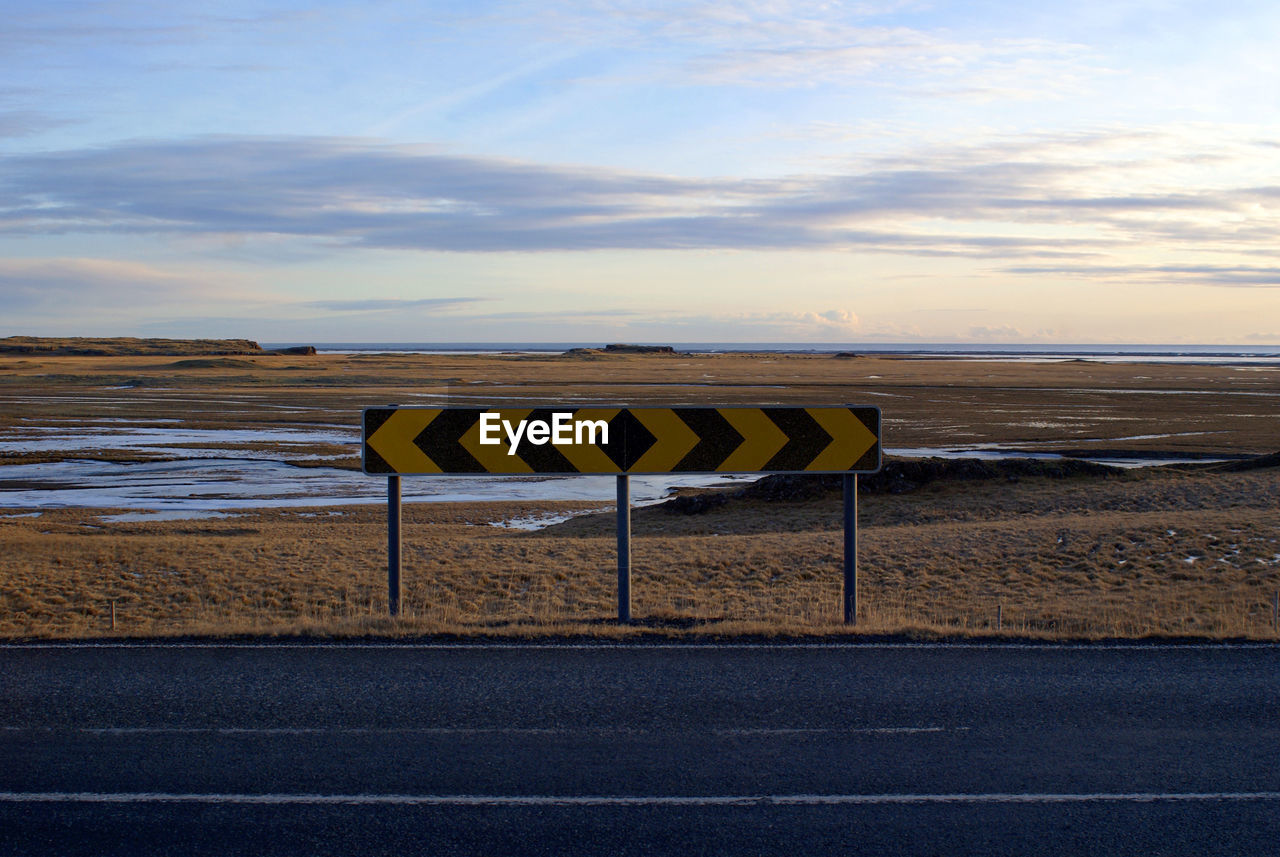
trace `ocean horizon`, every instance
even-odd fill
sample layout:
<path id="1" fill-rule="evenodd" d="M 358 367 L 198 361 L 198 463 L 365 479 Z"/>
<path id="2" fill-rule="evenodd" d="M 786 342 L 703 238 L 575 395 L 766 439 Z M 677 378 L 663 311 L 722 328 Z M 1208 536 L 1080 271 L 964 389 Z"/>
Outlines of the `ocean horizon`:
<path id="1" fill-rule="evenodd" d="M 733 353 L 748 352 L 814 354 L 852 353 L 870 355 L 922 355 L 985 358 L 1132 360 L 1176 360 L 1189 362 L 1280 361 L 1280 344 L 1135 344 L 1061 343 L 1039 344 L 1011 343 L 967 343 L 747 342 L 703 342 L 635 341 L 627 344 L 647 346 L 669 346 L 679 351 L 698 353 Z M 311 345 L 321 353 L 506 353 L 558 353 L 577 348 L 603 348 L 606 343 L 579 341 L 546 342 L 515 341 L 413 342 L 263 342 L 263 348 L 274 349 Z"/>

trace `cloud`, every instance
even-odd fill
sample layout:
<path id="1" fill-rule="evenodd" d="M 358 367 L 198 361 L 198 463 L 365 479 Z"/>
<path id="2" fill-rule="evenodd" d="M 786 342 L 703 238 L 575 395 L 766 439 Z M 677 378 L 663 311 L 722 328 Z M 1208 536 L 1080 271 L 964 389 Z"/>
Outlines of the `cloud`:
<path id="1" fill-rule="evenodd" d="M 489 300 L 478 296 L 454 296 L 408 299 L 300 300 L 201 270 L 168 269 L 142 263 L 103 259 L 39 259 L 0 260 L 0 309 L 16 313 L 50 310 L 72 315 L 79 311 L 106 311 L 145 316 L 176 312 L 187 313 L 198 307 L 216 308 L 220 313 L 232 308 L 245 311 L 242 320 L 260 319 L 266 314 L 282 317 L 288 315 L 302 319 L 348 314 L 352 318 L 380 315 L 418 317 L 418 310 L 453 311 Z"/>
<path id="2" fill-rule="evenodd" d="M 575 321 L 607 321 L 629 335 L 648 341 L 658 339 L 757 342 L 786 340 L 795 341 L 845 340 L 860 328 L 860 321 L 855 313 L 845 308 L 819 311 L 729 312 L 715 314 L 680 312 L 600 312 L 584 314 Z"/>
<path id="3" fill-rule="evenodd" d="M 0 112 L 0 139 L 7 138 L 15 138 L 31 136 L 68 123 L 40 112 L 29 110 L 11 110 Z"/>
<path id="4" fill-rule="evenodd" d="M 1152 283 L 1183 282 L 1214 286 L 1235 287 L 1280 287 L 1280 267 L 1265 267 L 1210 265 L 1058 265 L 1054 266 L 1013 266 L 1002 269 L 1008 273 L 1061 275 L 1111 280 L 1118 279 Z"/>
<path id="5" fill-rule="evenodd" d="M 489 299 L 481 297 L 461 296 L 407 299 L 306 300 L 238 279 L 234 273 L 221 274 L 202 268 L 167 268 L 142 263 L 90 258 L 66 259 L 0 259 L 0 317 L 30 333 L 39 329 L 58 336 L 69 330 L 117 330 L 135 334 L 206 335 L 213 329 L 273 341 L 314 336 L 310 331 L 323 330 L 334 340 L 378 338 L 379 331 L 392 330 L 407 339 L 421 339 L 417 332 L 428 322 L 439 324 L 431 335 L 444 341 L 451 338 L 448 319 L 456 319 L 459 312 Z"/>
<path id="6" fill-rule="evenodd" d="M 569 343 L 630 341 L 635 342 L 850 342 L 861 335 L 856 315 L 848 310 L 700 314 L 671 310 L 640 310 L 613 306 L 562 310 L 467 311 L 463 308 L 445 313 L 379 313 L 363 312 L 311 314 L 296 312 L 296 305 L 285 304 L 253 314 L 231 315 L 212 313 L 193 315 L 178 308 L 166 315 L 136 320 L 134 327 L 142 334 L 203 336 L 211 327 L 266 342 L 350 342 L 361 341 L 444 342 L 546 342 Z"/>
<path id="7" fill-rule="evenodd" d="M 715 85 L 810 87 L 824 83 L 873 85 L 917 96 L 936 98 L 1031 100 L 1081 93 L 1084 80 L 1107 75 L 1105 68 L 1089 68 L 1090 54 L 1081 46 L 1029 40 L 999 40 L 958 42 L 916 29 L 882 28 L 850 28 L 817 42 L 800 33 L 792 40 L 773 41 L 765 40 L 743 47 L 712 52 L 691 60 L 687 66 L 688 82 Z"/>
<path id="8" fill-rule="evenodd" d="M 605 4 L 539 4 L 515 7 L 528 23 L 528 30 L 557 44 L 618 45 L 651 59 L 639 74 L 648 81 L 679 86 L 810 88 L 826 84 L 872 86 L 929 97 L 1042 99 L 1081 91 L 1088 82 L 1111 74 L 1087 47 L 1074 43 L 1034 38 L 960 38 L 946 28 L 910 26 L 894 22 L 899 13 L 922 7 L 920 3 L 813 3 L 800 0 L 738 0 L 734 2 L 683 2 L 659 4 L 613 0 Z"/>
<path id="9" fill-rule="evenodd" d="M 1226 239 L 1237 256 L 1273 257 L 1280 237 L 1280 190 L 1273 186 L 1207 182 L 1199 169 L 1198 183 L 1171 181 L 1168 151 L 1178 151 L 1183 163 L 1197 151 L 1173 140 L 1099 135 L 929 150 L 916 155 L 868 160 L 830 173 L 761 179 L 695 178 L 452 155 L 416 148 L 334 138 L 202 138 L 168 142 L 130 142 L 104 148 L 9 156 L 0 160 L 0 233 L 13 236 L 94 233 L 176 236 L 204 240 L 266 239 L 332 248 L 370 248 L 471 253 L 614 250 L 847 250 L 920 256 L 1027 260 L 1025 265 L 1004 267 L 1005 273 L 1107 273 L 1107 266 L 1128 266 L 1124 255 L 1166 242 L 1183 260 L 1190 251 L 1216 252 Z M 1215 268 L 1196 260 L 1163 271 L 1225 284 L 1271 285 L 1272 268 L 1245 264 Z M 1271 159 L 1269 148 L 1241 144 L 1221 154 L 1242 174 Z"/>
<path id="10" fill-rule="evenodd" d="M 693 320 L 695 324 L 705 324 L 715 321 L 748 329 L 768 329 L 805 339 L 815 336 L 849 334 L 859 327 L 859 319 L 853 311 L 832 309 L 823 311 L 796 311 L 774 312 L 733 313 Z"/>
<path id="11" fill-rule="evenodd" d="M 861 326 L 857 316 L 852 310 L 727 312 L 713 314 L 661 309 L 645 310 L 613 306 L 593 308 L 544 310 L 474 311 L 459 310 L 446 316 L 447 327 L 432 328 L 428 336 L 444 339 L 463 339 L 520 341 L 529 338 L 529 330 L 538 330 L 542 337 L 566 341 L 624 337 L 639 341 L 800 341 L 845 340 Z"/>
<path id="12" fill-rule="evenodd" d="M 689 242 L 673 225 L 698 221 L 702 213 L 683 211 L 701 194 L 739 195 L 732 183 L 713 183 L 610 171 L 545 167 L 501 160 L 453 157 L 331 139 L 311 140 L 204 139 L 173 143 L 134 143 L 103 149 L 10 157 L 0 163 L 0 185 L 5 203 L 0 210 L 0 230 L 20 234 L 87 232 L 218 234 L 261 233 L 325 238 L 336 244 L 446 250 L 559 249 Z M 625 222 L 630 239 L 616 227 Z"/>
<path id="13" fill-rule="evenodd" d="M 234 292 L 189 274 L 164 270 L 146 264 L 103 259 L 0 259 L 0 307 L 10 311 L 43 308 L 67 310 L 94 307 L 144 306 L 152 303 L 202 298 L 236 299 Z"/>
<path id="14" fill-rule="evenodd" d="M 856 315 L 850 311 L 846 310 L 827 310 L 816 314 L 818 318 L 827 323 L 842 326 L 855 326 L 859 323 Z"/>
<path id="15" fill-rule="evenodd" d="M 305 303 L 306 307 L 339 312 L 398 312 L 409 310 L 426 308 L 439 310 L 462 306 L 484 300 L 476 297 L 441 297 L 421 299 L 377 299 L 313 301 Z"/>
<path id="16" fill-rule="evenodd" d="M 257 11 L 244 14 L 221 14 L 199 7 L 188 9 L 181 4 L 161 3 L 71 3 L 65 4 L 36 4 L 8 17 L 5 40 L 10 48 L 51 50 L 64 57 L 78 46 L 125 45 L 135 49 L 157 46 L 188 46 L 208 41 L 214 35 L 244 40 L 264 31 L 294 26 L 308 17 L 308 12 L 284 10 Z"/>
<path id="17" fill-rule="evenodd" d="M 967 332 L 970 339 L 982 341 L 993 341 L 1014 342 L 1023 340 L 1027 338 L 1022 330 L 1008 325 L 998 326 L 971 326 Z"/>
<path id="18" fill-rule="evenodd" d="M 143 263 L 91 258 L 53 259 L 49 258 L 0 259 L 0 317 L 11 332 L 54 335 L 101 333 L 105 335 L 144 335 L 152 324 L 177 336 L 179 329 L 159 319 L 185 318 L 192 321 L 183 335 L 211 335 L 211 330 L 242 337 L 246 329 L 261 329 L 270 318 L 306 318 L 301 303 L 257 285 L 213 273 L 201 268 L 161 267 Z M 238 323 L 221 325 L 221 317 L 228 313 L 238 314 Z"/>

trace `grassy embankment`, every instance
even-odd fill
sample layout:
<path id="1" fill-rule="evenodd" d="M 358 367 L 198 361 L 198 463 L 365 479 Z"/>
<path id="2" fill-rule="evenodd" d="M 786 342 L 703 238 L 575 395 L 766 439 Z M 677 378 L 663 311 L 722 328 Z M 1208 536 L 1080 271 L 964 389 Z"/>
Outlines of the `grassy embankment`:
<path id="1" fill-rule="evenodd" d="M 611 627 L 614 599 L 612 514 L 606 510 L 534 533 L 502 529 L 490 523 L 573 505 L 561 504 L 409 505 L 405 533 L 405 619 L 392 625 L 385 620 L 384 512 L 378 507 L 271 511 L 215 521 L 105 523 L 74 509 L 0 520 L 0 578 L 6 581 L 0 612 L 0 635 L 91 636 L 108 632 L 110 601 L 116 601 L 118 630 L 130 634 L 219 633 L 622 633 Z M 993 633 L 999 608 L 1005 633 L 1049 637 L 1180 635 L 1274 637 L 1270 601 L 1280 584 L 1280 546 L 1274 512 L 1280 495 L 1274 470 L 1235 474 L 1150 473 L 1136 477 L 1030 478 L 930 485 L 905 495 L 863 495 L 860 509 L 862 632 Z M 651 628 L 731 633 L 833 633 L 839 628 L 840 533 L 838 496 L 771 502 L 741 497 L 701 515 L 683 516 L 657 508 L 635 510 L 633 555 L 635 615 Z"/>

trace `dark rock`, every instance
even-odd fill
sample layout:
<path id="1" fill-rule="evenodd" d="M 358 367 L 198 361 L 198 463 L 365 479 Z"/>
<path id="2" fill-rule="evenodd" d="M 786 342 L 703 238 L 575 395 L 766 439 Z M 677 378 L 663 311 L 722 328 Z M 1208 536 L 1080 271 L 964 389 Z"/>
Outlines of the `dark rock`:
<path id="1" fill-rule="evenodd" d="M 773 474 L 758 480 L 743 488 L 738 494 L 745 498 L 769 501 L 794 501 L 814 499 L 841 489 L 841 477 L 836 475 Z"/>
<path id="2" fill-rule="evenodd" d="M 1280 467 L 1280 452 L 1261 455 L 1243 461 L 1235 461 L 1217 466 L 1215 470 L 1226 472 L 1243 472 L 1258 469 Z"/>
<path id="3" fill-rule="evenodd" d="M 669 514 L 693 515 L 704 514 L 711 510 L 724 506 L 728 501 L 728 496 L 723 493 L 703 493 L 699 494 L 682 494 L 662 504 L 662 508 Z"/>
<path id="4" fill-rule="evenodd" d="M 630 344 L 609 344 L 604 347 L 605 353 L 624 354 L 676 354 L 675 349 L 671 346 L 636 345 Z"/>
<path id="5" fill-rule="evenodd" d="M 1071 478 L 1088 476 L 1097 477 L 1117 476 L 1122 473 L 1121 469 L 1073 459 L 1051 460 L 1021 459 L 990 460 L 972 459 L 946 459 L 934 458 L 887 460 L 879 473 L 859 475 L 858 485 L 860 493 L 907 494 L 930 483 L 999 479 L 1014 482 L 1023 477 Z M 740 491 L 739 497 L 769 501 L 799 501 L 813 499 L 842 490 L 842 476 L 826 474 L 773 474 L 758 480 Z"/>
<path id="6" fill-rule="evenodd" d="M 172 368 L 181 369 L 253 369 L 257 366 L 250 361 L 224 357 L 216 357 L 212 358 L 198 358 L 179 360 L 168 365 Z"/>

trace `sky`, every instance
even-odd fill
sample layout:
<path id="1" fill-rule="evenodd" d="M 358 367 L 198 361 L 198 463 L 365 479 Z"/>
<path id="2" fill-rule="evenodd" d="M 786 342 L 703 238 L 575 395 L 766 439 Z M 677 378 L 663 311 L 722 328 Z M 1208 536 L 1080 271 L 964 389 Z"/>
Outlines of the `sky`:
<path id="1" fill-rule="evenodd" d="M 743 0 L 735 2 L 488 2 L 244 2 L 4 0 L 0 39 L 0 335 L 236 337 L 269 342 L 874 342 L 1280 344 L 1280 3 L 1078 0 L 1074 3 Z"/>

